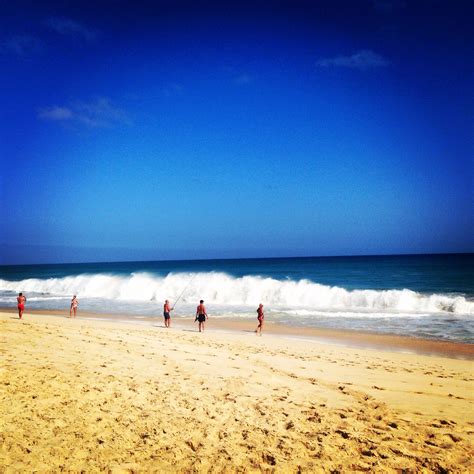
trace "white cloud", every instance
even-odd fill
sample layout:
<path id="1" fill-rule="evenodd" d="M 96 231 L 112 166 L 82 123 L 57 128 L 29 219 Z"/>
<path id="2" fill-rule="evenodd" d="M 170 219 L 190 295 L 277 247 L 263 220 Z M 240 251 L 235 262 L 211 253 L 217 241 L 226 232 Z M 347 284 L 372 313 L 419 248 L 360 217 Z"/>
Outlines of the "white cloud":
<path id="1" fill-rule="evenodd" d="M 62 107 L 55 106 L 43 109 L 37 114 L 41 118 L 51 120 L 67 120 L 73 118 L 74 114 L 68 107 Z"/>
<path id="2" fill-rule="evenodd" d="M 245 73 L 238 76 L 234 79 L 234 83 L 238 85 L 245 85 L 251 83 L 253 79 L 251 76 Z"/>
<path id="3" fill-rule="evenodd" d="M 177 95 L 182 94 L 184 89 L 182 85 L 178 83 L 171 83 L 164 87 L 163 89 L 163 93 L 166 97 L 170 97 L 174 95 Z"/>
<path id="4" fill-rule="evenodd" d="M 95 40 L 98 34 L 98 32 L 77 21 L 68 18 L 50 17 L 44 21 L 45 26 L 54 31 L 62 35 L 69 36 L 78 37 L 84 39 L 89 42 L 91 42 Z"/>
<path id="5" fill-rule="evenodd" d="M 30 54 L 40 52 L 43 48 L 43 43 L 38 39 L 32 36 L 28 35 L 16 35 L 8 38 L 1 42 L 0 43 L 0 53 L 5 54 L 11 54 L 19 56 L 26 56 Z"/>
<path id="6" fill-rule="evenodd" d="M 364 70 L 372 68 L 386 67 L 391 64 L 389 60 L 378 54 L 370 50 L 361 50 L 349 56 L 339 56 L 332 58 L 325 58 L 318 61 L 317 65 L 321 67 L 343 67 Z"/>
<path id="7" fill-rule="evenodd" d="M 41 109 L 38 113 L 39 118 L 52 121 L 73 123 L 79 125 L 83 125 L 90 128 L 108 128 L 122 124 L 130 126 L 131 122 L 125 111 L 117 107 L 107 98 L 103 97 L 91 102 L 77 102 L 68 106 L 52 106 Z"/>

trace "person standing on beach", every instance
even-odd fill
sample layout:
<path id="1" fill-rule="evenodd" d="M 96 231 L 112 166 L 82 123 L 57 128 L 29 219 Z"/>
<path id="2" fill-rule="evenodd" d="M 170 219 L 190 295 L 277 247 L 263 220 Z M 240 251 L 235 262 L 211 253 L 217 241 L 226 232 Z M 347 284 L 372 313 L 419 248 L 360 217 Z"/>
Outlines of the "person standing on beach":
<path id="1" fill-rule="evenodd" d="M 20 292 L 17 298 L 17 305 L 19 317 L 19 319 L 22 319 L 23 314 L 25 306 L 26 301 L 26 297 Z"/>
<path id="2" fill-rule="evenodd" d="M 165 300 L 163 311 L 164 321 L 165 327 L 169 328 L 171 319 L 170 316 L 170 311 L 171 311 L 175 308 L 170 308 L 169 301 L 170 300 Z"/>
<path id="3" fill-rule="evenodd" d="M 74 319 L 76 316 L 78 304 L 78 301 L 76 295 L 73 295 L 73 297 L 71 301 L 70 312 L 70 317 L 72 317 L 72 312 L 74 315 Z"/>
<path id="4" fill-rule="evenodd" d="M 263 304 L 260 303 L 258 309 L 256 310 L 257 314 L 258 324 L 257 329 L 254 331 L 258 334 L 256 335 L 262 335 L 262 330 L 264 321 L 264 317 Z"/>
<path id="5" fill-rule="evenodd" d="M 204 324 L 208 317 L 207 314 L 206 309 L 204 305 L 204 300 L 200 300 L 200 304 L 197 306 L 196 313 L 196 319 L 198 320 L 199 324 L 199 332 L 203 332 L 204 330 Z"/>

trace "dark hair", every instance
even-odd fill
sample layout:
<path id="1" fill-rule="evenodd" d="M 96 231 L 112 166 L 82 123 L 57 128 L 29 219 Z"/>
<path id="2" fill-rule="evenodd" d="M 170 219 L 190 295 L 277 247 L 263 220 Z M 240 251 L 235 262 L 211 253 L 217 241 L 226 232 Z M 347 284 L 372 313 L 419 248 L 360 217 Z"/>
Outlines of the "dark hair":
<path id="1" fill-rule="evenodd" d="M 200 300 L 201 305 L 203 302 L 204 304 L 204 300 Z"/>
<path id="2" fill-rule="evenodd" d="M 22 296 L 22 292 L 21 293 L 20 291 L 19 296 Z"/>

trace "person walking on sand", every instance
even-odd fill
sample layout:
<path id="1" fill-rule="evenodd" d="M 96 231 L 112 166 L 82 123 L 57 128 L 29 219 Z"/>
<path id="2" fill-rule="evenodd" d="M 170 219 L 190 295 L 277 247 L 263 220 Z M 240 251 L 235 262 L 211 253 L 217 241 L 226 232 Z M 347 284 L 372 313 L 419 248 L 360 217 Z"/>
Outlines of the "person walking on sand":
<path id="1" fill-rule="evenodd" d="M 70 312 L 70 317 L 76 317 L 77 309 L 78 305 L 78 301 L 76 295 L 73 295 L 73 297 L 71 301 Z M 74 316 L 71 315 L 74 314 Z"/>
<path id="2" fill-rule="evenodd" d="M 199 332 L 203 332 L 204 330 L 204 324 L 208 317 L 205 306 L 204 305 L 204 300 L 200 300 L 200 304 L 197 306 L 196 313 L 196 320 L 198 320 L 199 324 Z"/>
<path id="3" fill-rule="evenodd" d="M 20 292 L 17 298 L 17 305 L 19 317 L 19 319 L 22 319 L 26 301 L 27 301 L 26 297 L 24 296 L 22 292 Z"/>
<path id="4" fill-rule="evenodd" d="M 170 309 L 169 300 L 165 300 L 163 311 L 164 321 L 165 327 L 169 328 L 171 319 L 170 317 L 170 313 L 174 308 L 175 307 L 171 308 Z"/>
<path id="5" fill-rule="evenodd" d="M 258 309 L 256 310 L 257 314 L 258 324 L 257 329 L 254 331 L 258 334 L 256 335 L 262 335 L 262 330 L 264 321 L 264 317 L 263 304 L 260 303 Z"/>

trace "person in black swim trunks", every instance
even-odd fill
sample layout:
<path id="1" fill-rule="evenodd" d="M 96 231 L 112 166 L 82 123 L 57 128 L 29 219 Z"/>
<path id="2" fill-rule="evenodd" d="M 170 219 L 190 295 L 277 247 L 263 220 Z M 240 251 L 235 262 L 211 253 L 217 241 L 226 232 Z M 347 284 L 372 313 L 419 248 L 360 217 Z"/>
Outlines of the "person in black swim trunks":
<path id="1" fill-rule="evenodd" d="M 196 319 L 198 320 L 199 324 L 199 332 L 203 332 L 204 330 L 204 324 L 208 317 L 207 314 L 206 309 L 204 305 L 204 300 L 200 300 L 200 304 L 197 306 L 196 313 Z"/>
<path id="2" fill-rule="evenodd" d="M 169 328 L 171 319 L 170 316 L 170 311 L 171 311 L 175 308 L 170 308 L 169 300 L 165 300 L 163 312 L 165 327 Z"/>

